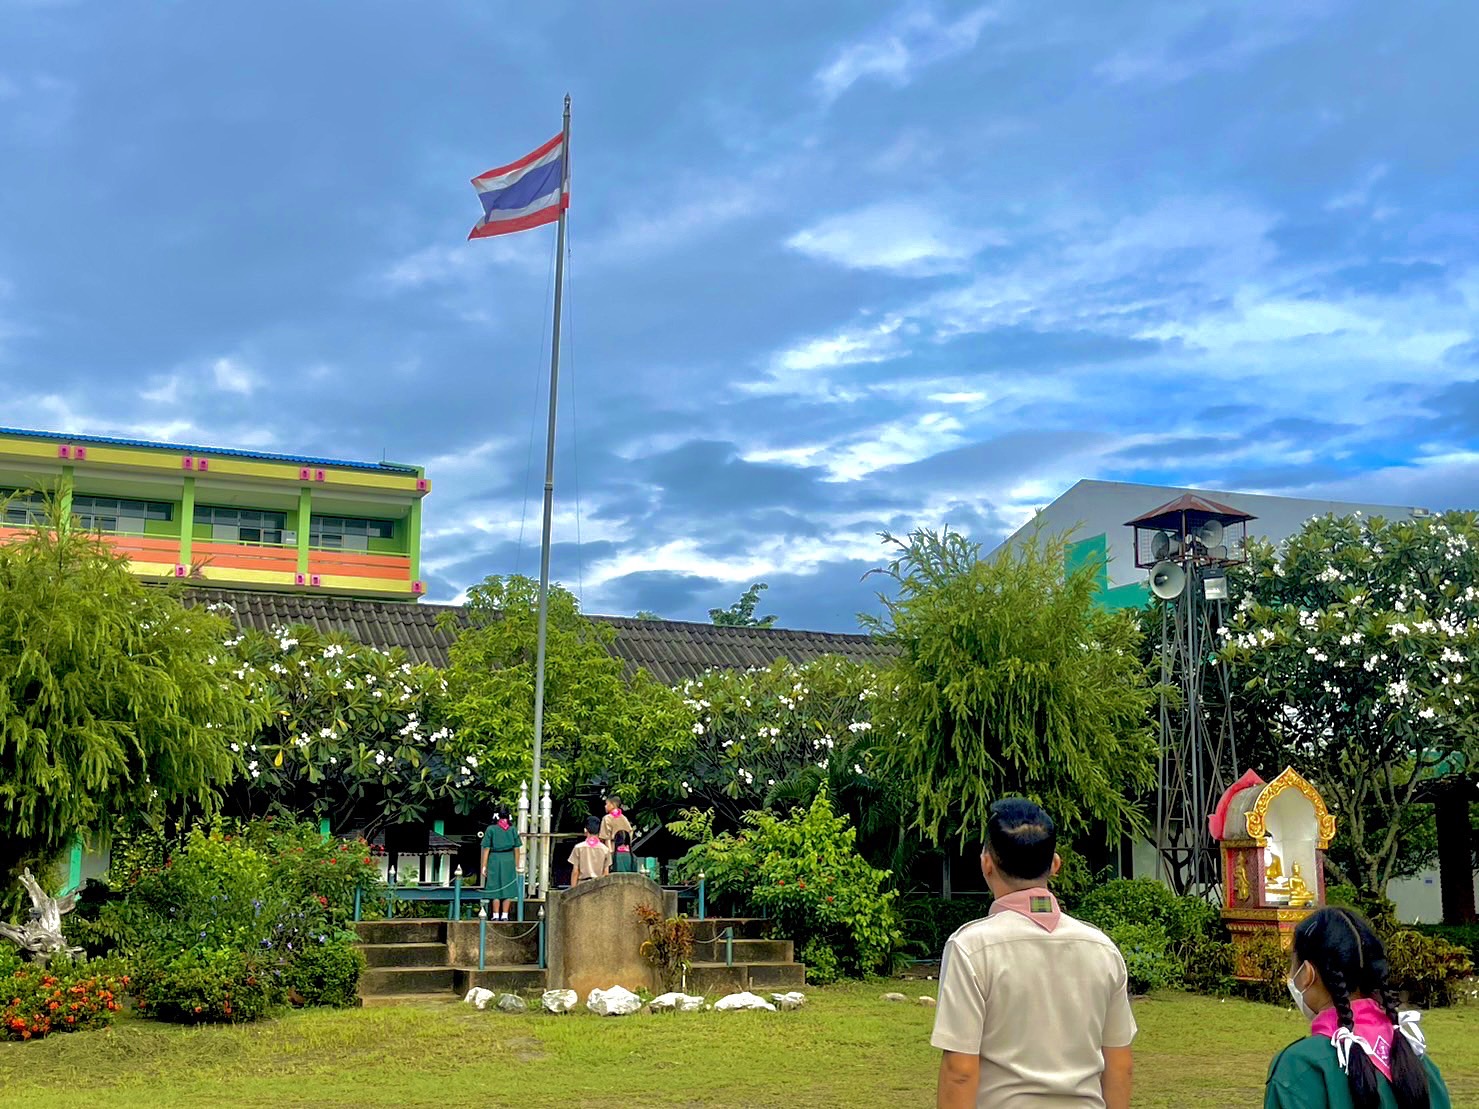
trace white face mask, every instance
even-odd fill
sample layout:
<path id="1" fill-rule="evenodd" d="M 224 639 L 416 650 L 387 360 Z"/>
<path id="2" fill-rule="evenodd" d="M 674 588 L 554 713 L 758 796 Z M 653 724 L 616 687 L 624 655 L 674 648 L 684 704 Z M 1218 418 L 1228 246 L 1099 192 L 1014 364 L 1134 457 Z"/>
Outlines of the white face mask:
<path id="1" fill-rule="evenodd" d="M 1305 1000 L 1303 991 L 1297 986 L 1296 982 L 1299 972 L 1309 965 L 1303 962 L 1287 980 L 1286 984 L 1291 997 L 1305 1018 L 1312 1021 L 1317 1015 Z"/>

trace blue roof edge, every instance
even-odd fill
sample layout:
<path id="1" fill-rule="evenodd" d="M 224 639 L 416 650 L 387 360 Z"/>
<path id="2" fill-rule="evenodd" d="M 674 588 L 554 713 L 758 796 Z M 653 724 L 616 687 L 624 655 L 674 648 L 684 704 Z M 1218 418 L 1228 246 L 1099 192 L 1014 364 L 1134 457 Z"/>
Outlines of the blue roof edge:
<path id="1" fill-rule="evenodd" d="M 93 443 L 136 448 L 175 450 L 195 454 L 252 459 L 396 473 L 419 476 L 419 468 L 405 464 L 384 462 L 378 463 L 253 451 L 247 450 L 77 434 L 0 427 L 0 434 L 60 441 Z"/>

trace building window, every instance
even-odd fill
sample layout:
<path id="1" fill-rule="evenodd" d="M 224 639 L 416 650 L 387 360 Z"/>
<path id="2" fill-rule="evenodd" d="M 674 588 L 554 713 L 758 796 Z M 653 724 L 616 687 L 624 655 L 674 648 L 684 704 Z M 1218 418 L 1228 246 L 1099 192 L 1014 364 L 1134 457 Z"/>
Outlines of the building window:
<path id="1" fill-rule="evenodd" d="M 310 546 L 315 548 L 361 550 L 367 550 L 370 539 L 392 539 L 394 535 L 394 521 L 381 519 L 313 515 L 310 524 Z"/>
<path id="2" fill-rule="evenodd" d="M 194 523 L 211 527 L 210 539 L 225 542 L 275 544 L 295 543 L 294 533 L 286 530 L 286 512 L 206 505 L 196 507 Z"/>
<path id="3" fill-rule="evenodd" d="M 134 534 L 143 534 L 149 520 L 169 522 L 173 515 L 173 506 L 169 503 L 75 494 L 72 499 L 72 512 L 82 526 L 88 530 Z"/>
<path id="4" fill-rule="evenodd" d="M 45 498 L 41 493 L 27 490 L 0 488 L 0 502 L 4 502 L 4 523 L 10 525 L 25 526 L 47 522 Z"/>
<path id="5" fill-rule="evenodd" d="M 173 505 L 166 502 L 152 502 L 122 498 L 85 495 L 74 495 L 71 502 L 72 512 L 81 527 L 88 530 L 130 534 L 144 534 L 147 521 L 170 521 L 173 517 Z M 26 525 L 47 522 L 45 498 L 38 492 L 0 489 L 0 499 L 10 498 L 5 508 L 4 523 L 14 525 Z"/>

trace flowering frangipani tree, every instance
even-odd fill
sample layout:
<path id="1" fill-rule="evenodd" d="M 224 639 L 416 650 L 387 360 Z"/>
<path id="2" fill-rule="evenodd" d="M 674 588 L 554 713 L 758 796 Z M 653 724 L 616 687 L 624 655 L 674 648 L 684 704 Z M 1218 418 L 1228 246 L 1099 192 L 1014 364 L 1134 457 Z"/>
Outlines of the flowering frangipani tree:
<path id="1" fill-rule="evenodd" d="M 678 785 L 682 801 L 712 807 L 736 823 L 746 811 L 807 805 L 824 790 L 840 808 L 855 815 L 865 838 L 878 829 L 869 824 L 898 823 L 886 783 L 875 774 L 873 705 L 878 693 L 878 673 L 873 667 L 830 655 L 798 666 L 782 659 L 763 669 L 711 671 L 678 687 L 696 718 L 692 726 L 696 741 L 688 769 Z"/>
<path id="2" fill-rule="evenodd" d="M 1402 832 L 1422 782 L 1473 763 L 1479 729 L 1473 696 L 1479 684 L 1479 528 L 1473 513 L 1391 520 L 1353 516 L 1314 518 L 1278 549 L 1255 544 L 1239 577 L 1235 614 L 1224 634 L 1224 651 L 1251 695 L 1249 714 L 1276 744 L 1272 756 L 1290 763 L 1315 784 L 1340 819 L 1356 873 L 1340 875 L 1371 894 L 1382 895 L 1400 856 Z"/>
<path id="3" fill-rule="evenodd" d="M 483 799 L 474 756 L 452 757 L 443 753 L 454 736 L 440 719 L 445 682 L 433 668 L 412 665 L 399 650 L 383 652 L 338 635 L 323 635 L 307 627 L 276 627 L 268 634 L 247 630 L 226 641 L 228 653 L 217 661 L 228 678 L 240 684 L 267 721 L 252 738 L 229 744 L 242 769 L 242 780 L 232 793 L 244 817 L 272 812 L 329 818 L 335 829 L 357 828 L 370 833 L 387 824 L 423 821 L 434 806 L 466 812 Z"/>

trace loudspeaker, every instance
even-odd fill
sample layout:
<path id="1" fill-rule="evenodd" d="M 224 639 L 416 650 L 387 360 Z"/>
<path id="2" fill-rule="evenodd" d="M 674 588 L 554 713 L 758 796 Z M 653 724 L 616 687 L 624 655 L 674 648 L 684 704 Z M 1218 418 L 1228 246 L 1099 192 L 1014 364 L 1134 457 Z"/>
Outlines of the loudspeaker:
<path id="1" fill-rule="evenodd" d="M 1180 566 L 1171 562 L 1163 561 L 1156 564 L 1151 570 L 1149 579 L 1151 591 L 1160 599 L 1170 600 L 1180 596 L 1186 588 L 1186 573 Z"/>

